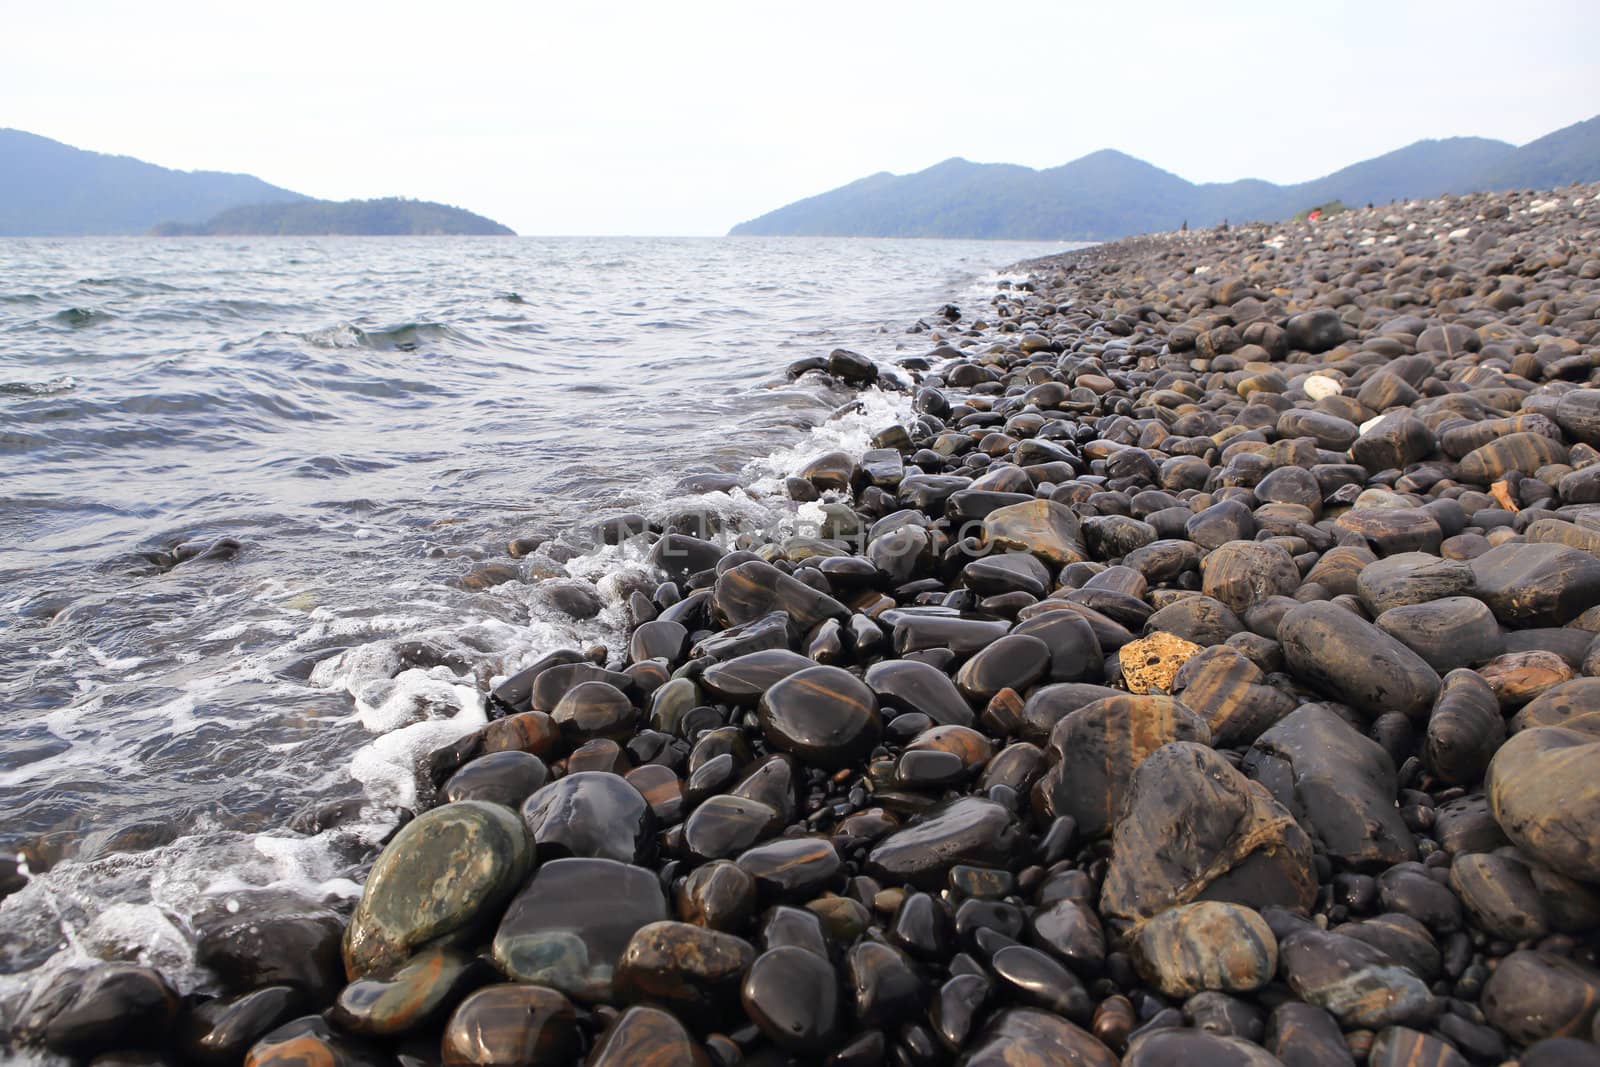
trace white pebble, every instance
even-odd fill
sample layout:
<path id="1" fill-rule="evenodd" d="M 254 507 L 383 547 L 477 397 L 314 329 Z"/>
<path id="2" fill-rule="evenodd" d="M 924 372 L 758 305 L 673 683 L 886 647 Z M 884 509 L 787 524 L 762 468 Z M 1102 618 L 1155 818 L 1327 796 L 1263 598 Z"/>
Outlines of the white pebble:
<path id="1" fill-rule="evenodd" d="M 1341 384 L 1330 376 L 1318 374 L 1308 377 L 1303 384 L 1303 388 L 1306 395 L 1315 401 L 1326 397 L 1340 394 L 1342 390 Z"/>

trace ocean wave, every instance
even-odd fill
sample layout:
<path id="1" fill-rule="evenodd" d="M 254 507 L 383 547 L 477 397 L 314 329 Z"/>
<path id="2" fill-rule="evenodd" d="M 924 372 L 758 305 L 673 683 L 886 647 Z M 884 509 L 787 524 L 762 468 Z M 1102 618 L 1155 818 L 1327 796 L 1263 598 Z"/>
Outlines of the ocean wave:
<path id="1" fill-rule="evenodd" d="M 58 311 L 49 317 L 49 322 L 78 329 L 101 325 L 114 320 L 116 316 L 109 312 L 99 308 L 74 306 Z"/>
<path id="2" fill-rule="evenodd" d="M 0 394 L 7 395 L 36 396 L 46 396 L 71 391 L 79 385 L 78 379 L 71 375 L 61 375 L 55 378 L 40 382 L 32 381 L 0 382 Z"/>
<path id="3" fill-rule="evenodd" d="M 392 351 L 407 352 L 415 351 L 425 344 L 476 344 L 477 342 L 462 330 L 441 323 L 425 322 L 404 322 L 376 328 L 364 328 L 349 322 L 343 322 L 321 329 L 297 333 L 291 335 L 314 347 L 333 349 L 360 348 L 378 351 Z"/>

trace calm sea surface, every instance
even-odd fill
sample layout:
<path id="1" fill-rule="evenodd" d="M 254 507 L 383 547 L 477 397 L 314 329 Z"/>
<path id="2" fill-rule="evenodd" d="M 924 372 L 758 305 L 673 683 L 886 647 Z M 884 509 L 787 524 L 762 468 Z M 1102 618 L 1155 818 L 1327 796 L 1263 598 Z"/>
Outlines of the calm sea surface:
<path id="1" fill-rule="evenodd" d="M 0 995 L 40 966 L 87 956 L 139 956 L 183 975 L 191 957 L 191 919 L 203 902 L 254 886 L 286 886 L 311 895 L 346 894 L 398 808 L 414 801 L 414 757 L 482 722 L 481 688 L 554 647 L 619 641 L 621 593 L 639 561 L 625 550 L 593 549 L 563 531 L 594 516 L 634 509 L 658 518 L 694 506 L 749 523 L 771 520 L 783 475 L 817 450 L 860 444 L 904 409 L 902 395 L 868 393 L 865 413 L 819 427 L 850 396 L 783 379 L 786 364 L 845 345 L 884 361 L 927 351 L 929 339 L 906 330 L 953 298 L 972 316 L 985 308 L 997 267 L 1069 246 L 1012 243 L 795 239 L 327 239 L 0 240 L 0 853 L 20 853 L 37 876 L 0 908 Z M 606 610 L 582 622 L 550 609 L 541 580 L 592 581 Z M 712 470 L 739 474 L 749 491 L 686 495 L 682 476 Z M 515 562 L 504 551 L 512 537 L 557 535 L 549 549 Z M 482 588 L 462 577 L 490 563 L 516 564 L 515 578 Z"/>

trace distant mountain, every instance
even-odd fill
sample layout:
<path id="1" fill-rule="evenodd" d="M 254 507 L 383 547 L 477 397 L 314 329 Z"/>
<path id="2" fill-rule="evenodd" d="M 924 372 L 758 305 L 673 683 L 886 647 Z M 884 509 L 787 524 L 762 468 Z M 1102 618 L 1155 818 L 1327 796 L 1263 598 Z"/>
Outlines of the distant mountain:
<path id="1" fill-rule="evenodd" d="M 1336 199 L 1350 205 L 1427 198 L 1447 193 L 1463 193 L 1482 188 L 1482 172 L 1515 154 L 1517 150 L 1505 142 L 1481 138 L 1459 137 L 1440 140 L 1424 140 L 1375 158 L 1354 164 L 1327 176 L 1304 183 L 1280 187 L 1264 183 L 1266 189 L 1255 195 L 1217 203 L 1214 207 L 1233 212 L 1233 218 L 1280 219 Z M 1202 186 L 1202 189 L 1226 189 L 1230 186 Z"/>
<path id="2" fill-rule="evenodd" d="M 0 128 L 0 236 L 38 235 L 141 234 L 165 220 L 197 224 L 227 208 L 246 203 L 289 202 L 307 199 L 302 195 L 248 175 L 203 171 L 188 172 L 168 169 L 128 157 L 81 150 L 25 131 Z"/>
<path id="3" fill-rule="evenodd" d="M 153 227 L 152 234 L 164 236 L 191 235 L 516 235 L 506 226 L 465 210 L 437 203 L 399 198 L 336 202 L 319 200 L 245 205 L 231 208 L 200 224 L 169 222 Z"/>
<path id="4" fill-rule="evenodd" d="M 1487 169 L 1482 178 L 1484 188 L 1499 190 L 1524 188 L 1547 189 L 1576 180 L 1590 181 L 1600 175 L 1600 115 L 1546 135 L 1517 149 L 1513 154 Z"/>
<path id="5" fill-rule="evenodd" d="M 955 236 L 983 237 L 1019 235 L 1113 233 L 1131 213 L 1170 217 L 1174 228 L 1182 221 L 1188 182 L 1124 154 L 1107 150 L 1043 172 L 1008 164 L 977 164 L 954 158 L 907 177 L 878 174 L 830 193 L 794 204 L 734 229 L 734 234 L 859 235 L 906 237 Z"/>
<path id="6" fill-rule="evenodd" d="M 1422 141 L 1309 182 L 1284 186 L 1254 179 L 1198 185 L 1120 152 L 1105 149 L 1058 167 L 1039 170 L 1008 164 L 978 164 L 955 158 L 910 175 L 875 174 L 831 191 L 796 202 L 732 228 L 732 235 L 947 237 L 996 239 L 1107 240 L 1136 233 L 1215 225 L 1221 221 L 1278 220 L 1336 199 L 1352 205 L 1484 190 L 1552 187 L 1570 182 L 1600 180 L 1600 119 L 1599 115 L 1518 148 L 1501 141 L 1465 137 Z"/>
<path id="7" fill-rule="evenodd" d="M 457 234 L 512 235 L 513 231 L 496 222 L 455 207 L 401 198 L 339 202 L 317 200 L 244 174 L 172 170 L 132 158 L 83 150 L 23 131 L 0 128 L 0 236 L 53 236 L 145 234 L 245 234 L 260 235 L 371 234 Z"/>

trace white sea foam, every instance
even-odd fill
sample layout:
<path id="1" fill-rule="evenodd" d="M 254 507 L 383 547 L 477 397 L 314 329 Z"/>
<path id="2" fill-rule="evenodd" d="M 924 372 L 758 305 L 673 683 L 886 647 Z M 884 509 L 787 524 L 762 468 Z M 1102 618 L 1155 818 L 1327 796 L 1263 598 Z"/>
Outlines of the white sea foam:
<path id="1" fill-rule="evenodd" d="M 49 933 L 55 949 L 38 967 L 0 976 L 0 1031 L 13 1021 L 29 996 L 60 971 L 79 969 L 103 960 L 122 960 L 156 967 L 182 991 L 213 989 L 211 976 L 195 965 L 191 918 L 211 904 L 227 912 L 229 895 L 264 888 L 310 902 L 352 897 L 361 891 L 344 873 L 349 842 L 374 845 L 385 828 L 377 823 L 341 828 L 306 837 L 282 831 L 258 835 L 205 829 L 149 851 L 113 854 L 90 860 L 64 860 L 48 871 L 34 875 L 24 887 L 0 903 L 5 926 Z M 0 966 L 7 970 L 33 960 L 14 957 L 19 948 L 0 945 Z M 42 1057 L 27 1062 L 55 1064 L 65 1061 Z"/>
<path id="2" fill-rule="evenodd" d="M 785 478 L 798 472 L 808 462 L 824 452 L 837 450 L 857 455 L 867 450 L 875 433 L 896 422 L 904 421 L 912 416 L 910 397 L 907 393 L 869 389 L 860 393 L 856 401 L 843 415 L 812 428 L 807 437 L 796 444 L 775 450 L 746 464 L 743 473 L 752 492 L 768 497 L 782 499 Z"/>
<path id="3" fill-rule="evenodd" d="M 369 798 L 378 803 L 393 807 L 413 808 L 417 801 L 417 767 L 426 754 L 479 728 L 487 722 L 483 698 L 474 688 L 457 686 L 450 691 L 456 702 L 456 712 L 447 718 L 430 718 L 391 730 L 356 752 L 350 761 L 349 770 L 352 777 L 363 785 Z M 413 686 L 423 693 L 436 694 L 435 680 L 424 675 L 425 682 L 410 680 L 401 684 L 402 689 Z M 406 671 L 402 676 L 424 674 L 419 671 Z"/>
<path id="4" fill-rule="evenodd" d="M 355 694 L 355 716 L 364 728 L 373 733 L 388 733 L 418 722 L 452 717 L 463 709 L 469 699 L 476 699 L 475 690 L 465 685 L 446 667 L 440 666 L 428 669 L 412 668 L 402 671 L 391 679 L 374 679 L 361 686 Z"/>

